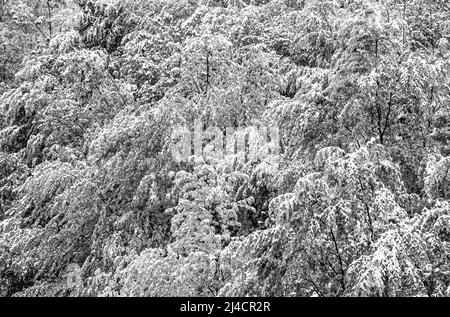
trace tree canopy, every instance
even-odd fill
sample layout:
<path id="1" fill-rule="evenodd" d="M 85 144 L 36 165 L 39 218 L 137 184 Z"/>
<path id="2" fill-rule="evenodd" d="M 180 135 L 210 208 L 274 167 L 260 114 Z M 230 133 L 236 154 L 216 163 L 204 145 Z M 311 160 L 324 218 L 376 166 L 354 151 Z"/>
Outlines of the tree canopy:
<path id="1" fill-rule="evenodd" d="M 450 4 L 445 0 L 53 0 L 0 0 L 0 296 L 450 296 Z M 172 157 L 174 127 L 183 126 L 193 130 L 199 120 L 220 131 L 258 126 L 277 127 L 280 135 L 268 138 L 280 150 L 246 160 L 232 155 L 211 158 L 189 153 L 189 159 L 179 162 Z M 69 266 L 79 266 L 80 283 L 67 283 Z"/>

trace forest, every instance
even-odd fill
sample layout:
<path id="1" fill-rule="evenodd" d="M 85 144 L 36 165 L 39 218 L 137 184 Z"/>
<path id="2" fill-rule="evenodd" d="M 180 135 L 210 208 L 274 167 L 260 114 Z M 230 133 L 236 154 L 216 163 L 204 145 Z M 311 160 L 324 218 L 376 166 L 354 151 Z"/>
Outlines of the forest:
<path id="1" fill-rule="evenodd" d="M 0 297 L 218 297 L 448 297 L 450 293 L 450 0 L 0 0 Z M 213 132 L 222 132 L 241 129 L 243 152 L 235 152 L 237 138 L 228 144 L 226 155 L 207 155 L 225 145 Z M 199 140 L 174 133 L 177 126 L 193 132 L 198 125 L 206 131 Z M 258 127 L 257 151 L 267 155 L 251 155 L 249 128 Z M 181 137 L 189 145 L 182 160 L 173 157 Z"/>

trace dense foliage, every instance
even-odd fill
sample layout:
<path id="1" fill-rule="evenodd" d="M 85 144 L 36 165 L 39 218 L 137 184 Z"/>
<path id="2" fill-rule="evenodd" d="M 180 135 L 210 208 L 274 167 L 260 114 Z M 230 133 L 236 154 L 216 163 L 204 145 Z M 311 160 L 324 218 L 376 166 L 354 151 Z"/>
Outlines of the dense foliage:
<path id="1" fill-rule="evenodd" d="M 245 0 L 0 0 L 0 296 L 450 296 L 450 3 L 446 0 Z M 221 129 L 260 125 L 280 128 L 280 153 L 245 161 L 234 155 L 211 160 L 197 157 L 179 163 L 170 155 L 175 125 L 192 127 L 197 119 Z M 81 283 L 67 283 L 69 265 L 80 266 Z"/>

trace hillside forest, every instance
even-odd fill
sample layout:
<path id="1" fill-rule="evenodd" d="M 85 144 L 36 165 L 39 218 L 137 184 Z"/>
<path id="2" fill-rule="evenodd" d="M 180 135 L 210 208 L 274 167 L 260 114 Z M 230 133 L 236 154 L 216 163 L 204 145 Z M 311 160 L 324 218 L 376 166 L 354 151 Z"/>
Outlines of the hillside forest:
<path id="1" fill-rule="evenodd" d="M 0 0 L 0 296 L 249 296 L 304 297 L 417 296 L 444 297 L 450 295 L 450 0 L 4 0 Z M 197 121 L 205 131 L 243 130 L 244 152 L 213 156 L 206 154 L 223 145 L 223 140 L 206 131 L 198 143 L 203 152 L 188 149 L 184 160 L 174 159 L 173 150 L 183 136 L 173 134 L 177 126 L 194 132 Z M 278 131 L 276 135 L 259 134 L 259 149 L 268 155 L 250 156 L 248 127 L 267 127 Z"/>

